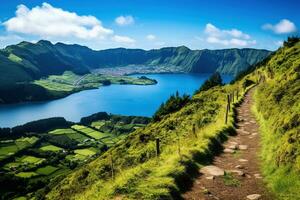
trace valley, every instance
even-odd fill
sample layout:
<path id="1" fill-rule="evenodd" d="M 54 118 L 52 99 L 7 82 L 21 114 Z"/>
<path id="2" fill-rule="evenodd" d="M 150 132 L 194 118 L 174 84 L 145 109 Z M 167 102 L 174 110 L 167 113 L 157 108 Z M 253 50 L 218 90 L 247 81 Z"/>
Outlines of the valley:
<path id="1" fill-rule="evenodd" d="M 242 73 L 233 76 L 221 75 L 217 71 L 229 70 L 214 63 L 214 73 L 202 73 L 211 71 L 203 68 L 199 71 L 192 69 L 186 70 L 183 65 L 176 65 L 172 63 L 139 65 L 131 64 L 122 66 L 115 63 L 99 69 L 86 68 L 86 72 L 76 71 L 83 68 L 67 68 L 59 72 L 44 72 L 23 82 L 12 83 L 6 87 L 2 86 L 2 95 L 0 109 L 0 171 L 0 183 L 5 186 L 0 189 L 1 196 L 5 199 L 92 199 L 112 199 L 116 198 L 127 199 L 189 199 L 196 195 L 208 199 L 230 190 L 235 192 L 224 194 L 239 199 L 252 198 L 250 192 L 259 192 L 263 199 L 267 199 L 274 194 L 281 198 L 299 196 L 297 187 L 299 183 L 297 174 L 298 164 L 293 152 L 298 152 L 297 143 L 293 138 L 297 137 L 299 121 L 297 101 L 299 81 L 298 67 L 299 39 L 290 37 L 282 47 L 265 59 L 258 59 Z M 235 134 L 240 134 L 236 120 L 236 109 L 245 99 L 248 110 L 241 114 L 247 116 L 251 109 L 247 103 L 252 102 L 253 110 L 261 126 L 262 141 L 261 156 L 268 167 L 263 167 L 260 177 L 266 181 L 266 185 L 257 189 L 257 182 L 248 180 L 253 186 L 244 188 L 244 178 L 237 177 L 226 170 L 220 178 L 215 178 L 220 187 L 204 182 L 201 170 L 214 164 L 219 166 L 214 159 L 219 160 L 216 156 L 223 151 L 222 143 Z M 46 45 L 60 54 L 64 45 L 42 41 L 36 44 L 30 44 L 32 48 L 37 48 L 44 51 L 42 46 Z M 20 63 L 24 62 L 23 58 L 11 52 L 7 57 L 11 62 Z M 281 119 L 275 106 L 286 107 Z M 267 107 L 272 108 L 273 118 L 266 118 Z M 270 123 L 276 127 L 272 131 L 277 136 L 269 136 Z M 178 47 L 179 54 L 190 52 L 187 48 Z M 221 162 L 230 163 L 231 157 L 224 157 Z M 202 187 L 192 187 L 195 179 L 197 184 L 202 183 Z M 122 49 L 116 49 L 112 52 L 132 52 Z M 250 156 L 255 156 L 259 150 L 257 146 Z M 246 95 L 250 89 L 254 102 Z M 20 45 L 28 49 L 28 42 Z M 255 162 L 255 173 L 260 174 Z M 18 104 L 5 104 L 13 102 L 23 102 Z M 269 144 L 276 137 L 277 142 Z M 289 177 L 290 182 L 285 180 L 285 176 Z M 239 153 L 232 158 L 238 158 Z M 9 47 L 10 52 L 15 48 Z M 280 151 L 273 151 L 279 147 Z M 281 138 L 280 133 L 285 133 Z M 241 194 L 242 189 L 246 190 Z"/>
<path id="2" fill-rule="evenodd" d="M 45 1 L 11 0 L 1 2 L 0 11 L 0 200 L 300 200 L 300 17 L 299 12 L 300 2 L 296 0 L 255 1 L 217 0 L 202 1 L 190 0 L 146 0 L 142 1 L 132 0 L 91 0 L 85 1 L 51 0 Z"/>
<path id="3" fill-rule="evenodd" d="M 24 41 L 18 44 L 8 46 L 0 51 L 0 103 L 3 104 L 36 101 L 41 101 L 49 99 L 61 98 L 73 92 L 93 88 L 100 85 L 100 79 L 90 72 L 98 71 L 104 74 L 123 75 L 135 73 L 193 73 L 198 74 L 219 72 L 224 75 L 236 76 L 241 72 L 250 66 L 257 63 L 267 57 L 272 52 L 265 50 L 244 48 L 246 49 L 200 50 L 192 50 L 184 46 L 174 47 L 168 47 L 149 50 L 120 48 L 101 50 L 96 51 L 84 46 L 59 43 L 53 44 L 49 41 L 45 40 L 41 40 L 35 43 Z M 73 87 L 70 83 L 62 85 L 54 81 L 53 77 L 60 79 L 58 76 L 62 76 L 62 81 L 67 81 L 63 79 L 65 72 L 69 73 L 72 72 L 77 76 L 89 76 L 90 80 L 81 85 L 81 87 Z M 116 68 L 121 71 L 116 74 L 116 69 L 106 70 L 106 68 Z M 119 77 L 120 84 L 123 78 Z M 48 81 L 52 80 L 50 86 Z M 57 91 L 61 86 L 61 90 Z M 97 80 L 96 82 L 91 79 Z"/>
<path id="4" fill-rule="evenodd" d="M 71 172 L 72 170 L 85 164 L 93 160 L 104 152 L 110 147 L 127 137 L 130 132 L 143 127 L 149 122 L 149 118 L 143 117 L 129 117 L 113 115 L 109 115 L 105 113 L 98 113 L 91 116 L 87 117 L 81 119 L 81 123 L 77 124 L 56 118 L 48 119 L 29 123 L 12 129 L 12 134 L 8 130 L 0 129 L 0 173 L 2 174 L 0 180 L 2 187 L 0 191 L 2 198 L 10 198 L 16 196 L 21 196 L 30 192 L 35 192 L 40 195 L 47 191 L 43 188 L 47 185 L 53 185 L 64 176 Z M 52 121 L 52 127 L 50 124 L 46 129 L 42 126 L 49 121 Z M 18 188 L 12 185 L 17 182 Z"/>

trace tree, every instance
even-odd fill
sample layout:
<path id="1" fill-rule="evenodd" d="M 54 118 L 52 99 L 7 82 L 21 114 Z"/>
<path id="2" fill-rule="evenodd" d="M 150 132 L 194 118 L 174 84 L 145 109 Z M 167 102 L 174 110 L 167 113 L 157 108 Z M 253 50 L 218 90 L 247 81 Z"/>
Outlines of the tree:
<path id="1" fill-rule="evenodd" d="M 162 119 L 162 117 L 168 114 L 175 112 L 179 110 L 190 101 L 190 96 L 184 94 L 182 97 L 180 96 L 178 90 L 175 95 L 171 95 L 169 99 L 164 103 L 162 103 L 158 110 L 157 110 L 153 116 L 153 120 L 156 121 L 158 121 Z"/>
<path id="2" fill-rule="evenodd" d="M 288 37 L 289 38 L 285 41 L 284 41 L 283 45 L 284 43 L 284 46 L 290 47 L 294 46 L 294 44 L 300 41 L 300 37 L 296 36 L 292 36 Z"/>
<path id="3" fill-rule="evenodd" d="M 194 93 L 197 94 L 202 91 L 206 91 L 213 87 L 217 86 L 221 86 L 222 84 L 222 80 L 221 75 L 217 72 L 215 72 L 209 79 L 205 81 L 203 85 Z"/>

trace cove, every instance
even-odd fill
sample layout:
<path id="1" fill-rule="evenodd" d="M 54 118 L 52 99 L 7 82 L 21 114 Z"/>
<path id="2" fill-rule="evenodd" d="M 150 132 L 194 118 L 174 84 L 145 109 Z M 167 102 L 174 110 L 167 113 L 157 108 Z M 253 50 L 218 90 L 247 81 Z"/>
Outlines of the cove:
<path id="1" fill-rule="evenodd" d="M 12 127 L 36 120 L 52 117 L 63 117 L 69 121 L 78 122 L 82 117 L 90 115 L 97 112 L 104 111 L 110 113 L 124 115 L 147 116 L 152 116 L 162 102 L 166 101 L 170 95 L 175 93 L 177 91 L 181 94 L 187 94 L 192 95 L 196 89 L 198 89 L 211 74 L 148 74 L 147 77 L 155 79 L 159 82 L 155 85 L 142 86 L 136 85 L 113 85 L 102 87 L 97 89 L 82 91 L 61 99 L 49 101 L 24 103 L 0 106 L 0 127 Z M 232 76 L 226 75 L 222 77 L 224 83 L 228 83 L 232 80 Z M 131 75 L 136 77 L 141 75 Z"/>

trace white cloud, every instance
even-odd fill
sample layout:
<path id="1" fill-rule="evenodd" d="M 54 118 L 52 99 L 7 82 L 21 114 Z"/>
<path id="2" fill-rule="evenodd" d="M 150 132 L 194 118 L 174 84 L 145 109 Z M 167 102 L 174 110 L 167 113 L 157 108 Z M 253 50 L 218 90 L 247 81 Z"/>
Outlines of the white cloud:
<path id="1" fill-rule="evenodd" d="M 210 23 L 207 23 L 204 32 L 207 36 L 206 38 L 206 42 L 213 44 L 222 45 L 222 46 L 239 47 L 244 47 L 253 45 L 257 44 L 255 40 L 249 40 L 251 39 L 250 35 L 247 34 L 237 29 L 223 30 Z"/>
<path id="2" fill-rule="evenodd" d="M 136 41 L 133 39 L 129 37 L 125 36 L 116 35 L 112 37 L 112 39 L 114 42 L 126 44 L 134 44 Z"/>
<path id="3" fill-rule="evenodd" d="M 208 23 L 205 28 L 204 32 L 207 34 L 211 36 L 220 37 L 230 36 L 232 37 L 246 39 L 250 39 L 250 36 L 237 29 L 226 30 L 222 30 L 213 25 L 214 24 Z"/>
<path id="4" fill-rule="evenodd" d="M 224 32 L 232 36 L 233 37 L 246 39 L 250 39 L 250 36 L 249 35 L 242 32 L 242 31 L 235 29 L 231 29 L 233 30 L 225 30 Z"/>
<path id="5" fill-rule="evenodd" d="M 47 3 L 43 3 L 42 6 L 37 6 L 30 9 L 22 4 L 18 6 L 16 12 L 16 16 L 4 22 L 3 24 L 6 28 L 7 31 L 18 33 L 40 36 L 45 38 L 54 37 L 73 37 L 81 39 L 103 39 L 107 36 L 113 34 L 112 29 L 104 28 L 100 20 L 93 16 L 80 16 L 73 12 L 66 11 L 59 8 L 56 8 Z"/>
<path id="6" fill-rule="evenodd" d="M 125 26 L 129 25 L 134 24 L 135 21 L 133 17 L 129 15 L 127 16 L 120 16 L 115 19 L 115 23 L 119 25 L 120 26 Z"/>
<path id="7" fill-rule="evenodd" d="M 291 33 L 297 31 L 296 25 L 292 22 L 287 19 L 283 19 L 278 22 L 278 23 L 274 25 L 270 24 L 269 23 L 262 26 L 263 29 L 266 30 L 270 30 L 277 34 L 286 34 Z"/>
<path id="8" fill-rule="evenodd" d="M 154 41 L 156 38 L 156 36 L 152 34 L 150 34 L 146 36 L 146 39 L 150 41 Z"/>

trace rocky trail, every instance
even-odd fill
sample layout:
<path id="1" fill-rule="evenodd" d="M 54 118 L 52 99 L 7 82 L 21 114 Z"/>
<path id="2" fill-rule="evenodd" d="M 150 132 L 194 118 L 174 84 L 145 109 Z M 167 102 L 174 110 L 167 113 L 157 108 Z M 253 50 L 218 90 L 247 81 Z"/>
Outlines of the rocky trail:
<path id="1" fill-rule="evenodd" d="M 230 136 L 224 145 L 223 153 L 215 157 L 211 165 L 201 168 L 199 177 L 197 177 L 190 191 L 188 191 L 183 195 L 183 199 L 190 200 L 254 200 L 258 199 L 263 200 L 274 200 L 268 192 L 263 182 L 262 176 L 259 169 L 259 159 L 258 157 L 260 145 L 260 136 L 258 130 L 259 127 L 254 116 L 251 112 L 251 107 L 253 104 L 253 100 L 252 96 L 255 89 L 251 89 L 246 95 L 243 102 L 240 107 L 237 108 L 237 136 Z"/>

